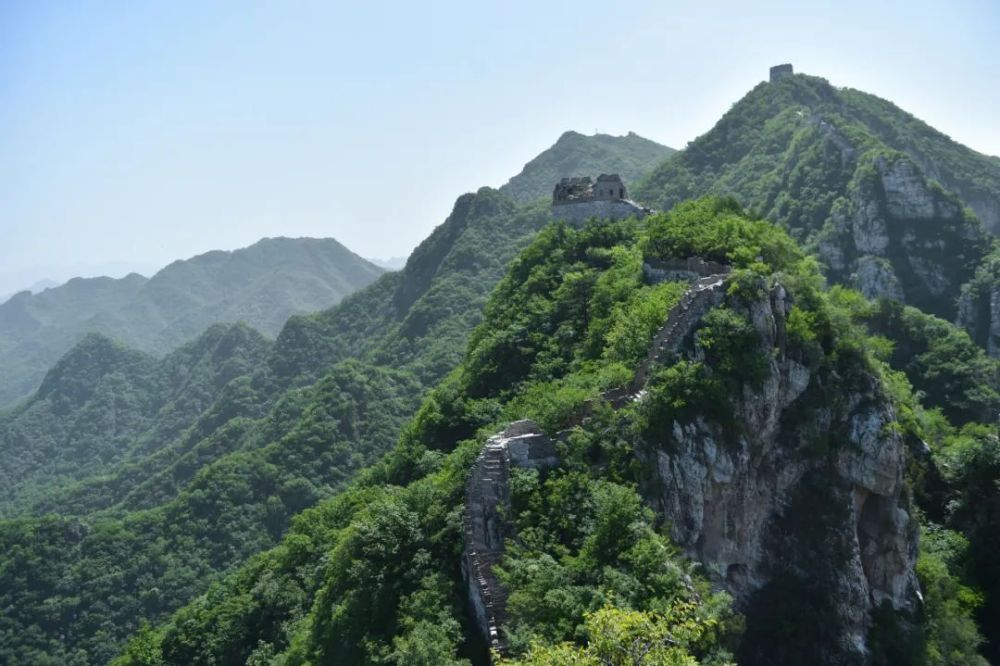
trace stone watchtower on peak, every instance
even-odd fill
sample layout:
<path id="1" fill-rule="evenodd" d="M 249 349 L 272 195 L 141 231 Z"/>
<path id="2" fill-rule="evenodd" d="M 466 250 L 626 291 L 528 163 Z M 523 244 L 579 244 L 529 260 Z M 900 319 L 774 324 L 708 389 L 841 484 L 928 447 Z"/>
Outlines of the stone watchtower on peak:
<path id="1" fill-rule="evenodd" d="M 622 219 L 633 216 L 642 217 L 650 211 L 638 205 L 630 199 L 628 189 L 618 174 L 600 174 L 595 181 L 591 176 L 562 178 L 553 191 L 552 213 L 555 218 L 573 222 L 582 222 L 590 218 Z"/>
<path id="2" fill-rule="evenodd" d="M 770 82 L 774 82 L 786 78 L 793 76 L 794 72 L 792 64 L 786 64 L 775 65 L 770 68 Z"/>

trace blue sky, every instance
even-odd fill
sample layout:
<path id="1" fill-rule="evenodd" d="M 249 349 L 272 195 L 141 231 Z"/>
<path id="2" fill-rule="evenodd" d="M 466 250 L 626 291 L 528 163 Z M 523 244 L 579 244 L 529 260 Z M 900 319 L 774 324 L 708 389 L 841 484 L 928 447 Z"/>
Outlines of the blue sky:
<path id="1" fill-rule="evenodd" d="M 956 139 L 982 152 L 1000 155 L 1000 3 L 993 0 L 941 2 L 555 2 L 185 2 L 48 2 L 2 0 L 0 18 L 0 272 L 28 276 L 69 266 L 156 266 L 205 251 L 245 246 L 264 236 L 333 236 L 364 256 L 404 255 L 447 215 L 456 196 L 484 185 L 500 185 L 566 130 L 622 134 L 630 130 L 677 148 L 705 131 L 776 63 L 793 62 L 796 69 L 886 97 Z"/>

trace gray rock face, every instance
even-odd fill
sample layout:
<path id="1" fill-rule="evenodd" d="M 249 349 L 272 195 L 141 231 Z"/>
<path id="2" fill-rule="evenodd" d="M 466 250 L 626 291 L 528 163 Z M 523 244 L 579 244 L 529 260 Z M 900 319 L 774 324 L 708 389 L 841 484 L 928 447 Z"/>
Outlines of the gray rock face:
<path id="1" fill-rule="evenodd" d="M 984 196 L 963 196 L 963 197 L 979 218 L 987 229 L 995 235 L 1000 235 L 1000 201 Z"/>
<path id="2" fill-rule="evenodd" d="M 955 323 L 966 330 L 972 339 L 984 347 L 990 356 L 996 358 L 1000 357 L 1000 285 L 994 276 L 991 282 L 970 290 L 964 290 L 958 304 L 958 312 Z"/>
<path id="3" fill-rule="evenodd" d="M 864 176 L 856 178 L 840 205 L 836 207 L 817 244 L 819 255 L 829 268 L 831 278 L 842 283 L 852 284 L 870 297 L 888 296 L 948 318 L 954 317 L 954 303 L 962 284 L 969 280 L 986 247 L 986 237 L 981 227 L 973 218 L 967 217 L 956 199 L 926 179 L 918 166 L 903 155 L 892 158 L 880 155 L 871 159 Z"/>
<path id="4" fill-rule="evenodd" d="M 833 402 L 808 399 L 822 387 L 806 366 L 780 352 L 771 356 L 767 375 L 759 387 L 744 386 L 733 407 L 739 436 L 701 418 L 685 423 L 675 422 L 671 432 L 652 444 L 651 465 L 657 475 L 650 498 L 672 525 L 672 536 L 690 556 L 702 562 L 713 579 L 727 589 L 746 610 L 769 585 L 797 573 L 815 580 L 834 608 L 838 621 L 828 663 L 846 663 L 864 658 L 870 610 L 885 601 L 898 611 L 915 612 L 918 601 L 914 571 L 917 538 L 903 482 L 905 447 L 891 425 L 895 419 L 892 406 L 870 374 L 850 393 Z M 783 290 L 774 290 L 770 297 L 744 306 L 765 350 L 785 348 L 783 325 L 788 307 Z M 819 521 L 828 527 L 819 538 L 811 536 L 810 521 Z M 796 419 L 797 408 L 804 401 L 813 406 L 800 424 Z M 819 492 L 822 497 L 818 510 L 801 498 Z M 697 338 L 687 354 L 700 357 Z"/>
<path id="5" fill-rule="evenodd" d="M 957 214 L 957 210 L 949 208 L 946 203 L 937 201 L 927 187 L 923 177 L 916 165 L 908 160 L 898 160 L 890 164 L 883 158 L 878 158 L 876 164 L 885 196 L 888 213 L 893 217 L 913 219 L 929 219 L 936 216 L 951 217 Z"/>
<path id="6" fill-rule="evenodd" d="M 877 200 L 865 200 L 859 198 L 856 202 L 851 228 L 852 237 L 854 248 L 858 253 L 880 256 L 884 256 L 889 246 L 889 238 L 885 220 Z"/>
<path id="7" fill-rule="evenodd" d="M 852 285 L 868 298 L 873 299 L 884 297 L 904 301 L 904 293 L 897 277 L 888 261 L 881 257 L 865 255 L 858 258 Z"/>

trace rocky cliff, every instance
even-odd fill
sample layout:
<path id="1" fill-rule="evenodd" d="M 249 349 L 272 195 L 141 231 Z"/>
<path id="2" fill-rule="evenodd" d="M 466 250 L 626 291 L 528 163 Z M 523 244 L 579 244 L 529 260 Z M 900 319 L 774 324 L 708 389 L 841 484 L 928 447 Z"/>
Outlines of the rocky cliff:
<path id="1" fill-rule="evenodd" d="M 790 652 L 777 661 L 788 664 L 804 639 L 820 664 L 865 663 L 876 613 L 884 610 L 905 620 L 917 618 L 920 602 L 915 571 L 919 533 L 904 480 L 906 453 L 891 402 L 874 373 L 859 362 L 832 373 L 812 366 L 785 332 L 792 300 L 781 284 L 757 285 L 759 297 L 748 299 L 726 289 L 725 275 L 714 275 L 695 281 L 679 304 L 671 310 L 629 386 L 602 396 L 615 408 L 649 401 L 646 389 L 652 370 L 680 359 L 712 363 L 697 328 L 709 311 L 721 306 L 750 321 L 760 353 L 768 359 L 760 381 L 742 383 L 727 406 L 729 418 L 713 420 L 703 412 L 690 420 L 678 419 L 635 449 L 649 475 L 645 498 L 670 525 L 671 536 L 689 557 L 702 563 L 713 582 L 730 593 L 747 616 L 748 636 L 743 648 L 743 664 L 772 663 L 776 650 Z M 550 441 L 531 422 L 517 422 L 488 441 L 473 469 L 466 490 L 464 570 L 469 598 L 482 634 L 503 652 L 507 593 L 491 571 L 504 555 L 504 540 L 515 537 L 508 528 L 510 465 L 549 468 L 559 465 Z M 823 635 L 793 639 L 773 633 L 806 607 L 826 615 L 817 619 Z M 531 454 L 512 455 L 512 447 L 524 441 L 545 443 Z"/>
<path id="2" fill-rule="evenodd" d="M 788 348 L 784 327 L 790 305 L 784 290 L 777 286 L 768 296 L 747 302 L 730 295 L 726 306 L 750 318 L 763 350 L 772 350 L 763 379 L 755 387 L 747 384 L 731 400 L 732 423 L 720 424 L 700 415 L 688 422 L 674 421 L 670 429 L 650 439 L 645 455 L 654 476 L 646 495 L 669 522 L 673 539 L 692 557 L 702 562 L 714 580 L 730 592 L 747 615 L 747 634 L 740 663 L 786 663 L 795 650 L 807 648 L 812 661 L 831 664 L 864 663 L 872 624 L 870 612 L 885 605 L 907 617 L 916 614 L 919 602 L 914 567 L 917 551 L 917 531 L 904 482 L 905 448 L 895 428 L 893 408 L 875 376 L 864 371 L 841 375 L 813 371 Z M 781 626 L 800 612 L 820 613 L 821 635 L 780 636 Z M 706 358 L 698 333 L 680 353 L 692 359 Z"/>
<path id="3" fill-rule="evenodd" d="M 925 177 L 914 162 L 902 154 L 880 153 L 866 157 L 858 167 L 844 197 L 834 205 L 830 219 L 819 236 L 818 255 L 828 265 L 833 280 L 854 286 L 869 298 L 888 297 L 904 301 L 945 317 L 954 316 L 953 301 L 987 248 L 986 236 L 981 226 L 956 197 Z"/>
<path id="4" fill-rule="evenodd" d="M 972 280 L 963 287 L 958 303 L 956 324 L 966 330 L 972 339 L 994 357 L 1000 357 L 1000 252 L 995 250 L 981 264 Z"/>

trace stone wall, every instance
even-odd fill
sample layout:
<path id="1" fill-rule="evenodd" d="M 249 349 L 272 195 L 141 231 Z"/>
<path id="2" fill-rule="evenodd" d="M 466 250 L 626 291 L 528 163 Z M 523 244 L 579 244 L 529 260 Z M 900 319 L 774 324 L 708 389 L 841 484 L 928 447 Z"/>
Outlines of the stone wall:
<path id="1" fill-rule="evenodd" d="M 492 649 L 504 654 L 506 649 L 501 629 L 507 618 L 506 613 L 507 594 L 492 571 L 503 555 L 505 538 L 512 536 L 504 515 L 510 505 L 509 490 L 510 466 L 545 469 L 559 465 L 555 445 L 533 421 L 523 420 L 511 423 L 500 433 L 490 438 L 472 468 L 466 487 L 463 521 L 464 545 L 462 565 L 468 599 L 480 631 Z"/>
<path id="2" fill-rule="evenodd" d="M 729 273 L 731 267 L 714 261 L 706 261 L 699 257 L 690 257 L 683 259 L 659 260 L 652 259 L 645 261 L 643 265 L 643 275 L 648 284 L 657 284 L 667 281 L 674 281 L 683 280 L 692 281 L 704 277 Z"/>
<path id="3" fill-rule="evenodd" d="M 630 201 L 622 200 L 591 200 L 566 203 L 557 203 L 552 206 L 553 217 L 557 220 L 561 220 L 574 224 L 581 224 L 591 218 L 619 220 L 631 217 L 643 217 L 649 213 L 649 209 L 644 208 Z"/>

